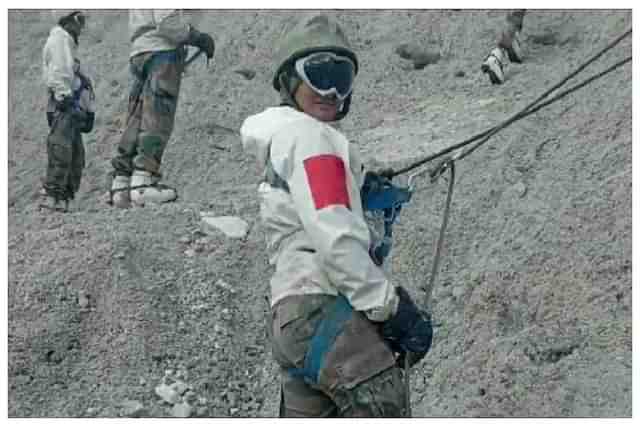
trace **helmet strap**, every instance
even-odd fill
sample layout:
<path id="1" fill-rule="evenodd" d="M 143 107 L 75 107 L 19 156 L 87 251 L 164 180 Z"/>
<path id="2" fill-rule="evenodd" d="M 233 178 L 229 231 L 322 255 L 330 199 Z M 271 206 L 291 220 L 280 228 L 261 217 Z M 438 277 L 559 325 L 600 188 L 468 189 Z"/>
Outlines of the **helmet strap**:
<path id="1" fill-rule="evenodd" d="M 301 81 L 290 66 L 280 74 L 278 78 L 280 85 L 280 91 L 281 105 L 288 105 L 300 111 L 303 111 L 301 109 L 295 100 L 295 91 L 298 87 Z"/>
<path id="2" fill-rule="evenodd" d="M 342 119 L 348 114 L 352 97 L 353 92 L 351 92 L 348 96 L 343 102 L 338 111 L 336 115 L 335 121 L 338 121 Z"/>

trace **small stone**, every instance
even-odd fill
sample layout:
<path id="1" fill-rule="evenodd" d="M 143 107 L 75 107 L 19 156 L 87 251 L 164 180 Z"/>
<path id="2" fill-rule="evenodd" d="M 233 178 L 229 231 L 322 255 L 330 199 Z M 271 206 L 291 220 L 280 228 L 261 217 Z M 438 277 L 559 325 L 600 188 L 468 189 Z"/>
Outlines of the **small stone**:
<path id="1" fill-rule="evenodd" d="M 182 418 L 186 418 L 190 417 L 193 410 L 193 408 L 187 403 L 178 403 L 173 406 L 172 411 L 172 415 L 173 417 Z"/>
<path id="2" fill-rule="evenodd" d="M 451 292 L 454 298 L 459 299 L 464 295 L 465 291 L 465 287 L 463 286 L 456 286 Z"/>
<path id="3" fill-rule="evenodd" d="M 230 408 L 230 415 L 232 415 L 232 416 L 239 412 L 240 410 L 239 408 L 233 407 L 234 408 Z"/>
<path id="4" fill-rule="evenodd" d="M 518 183 L 514 185 L 514 190 L 519 197 L 521 198 L 525 196 L 527 192 L 527 188 L 525 184 L 521 182 L 518 182 Z"/>
<path id="5" fill-rule="evenodd" d="M 190 236 L 186 235 L 188 236 L 184 236 L 178 239 L 179 243 L 184 244 L 189 244 L 193 241 L 192 240 L 191 236 Z"/>
<path id="6" fill-rule="evenodd" d="M 196 251 L 193 249 L 188 249 L 184 251 L 184 254 L 188 257 L 194 257 L 196 255 Z"/>
<path id="7" fill-rule="evenodd" d="M 215 285 L 233 294 L 237 292 L 232 286 L 223 280 L 221 279 L 220 279 L 215 282 Z"/>
<path id="8" fill-rule="evenodd" d="M 180 395 L 182 395 L 190 388 L 187 384 L 182 381 L 175 381 L 170 387 L 174 390 Z"/>
<path id="9" fill-rule="evenodd" d="M 198 405 L 203 406 L 207 405 L 208 401 L 205 397 L 200 396 L 197 400 L 198 401 Z"/>
<path id="10" fill-rule="evenodd" d="M 87 416 L 92 417 L 97 415 L 99 411 L 99 409 L 94 407 L 90 407 L 86 409 L 86 412 Z"/>
<path id="11" fill-rule="evenodd" d="M 186 380 L 188 376 L 188 371 L 187 373 L 186 369 L 178 369 L 176 372 L 176 379 L 185 380 Z"/>
<path id="12" fill-rule="evenodd" d="M 139 385 L 141 386 L 145 386 L 147 383 L 146 379 L 142 377 L 140 377 L 139 380 Z"/>
<path id="13" fill-rule="evenodd" d="M 144 407 L 142 403 L 136 400 L 125 400 L 122 404 L 122 415 L 125 417 L 138 417 L 143 416 L 146 412 Z"/>
<path id="14" fill-rule="evenodd" d="M 118 251 L 120 252 L 115 253 L 113 257 L 116 259 L 124 259 L 125 257 L 125 253 L 122 251 Z"/>
<path id="15" fill-rule="evenodd" d="M 164 401 L 171 404 L 176 404 L 179 400 L 179 394 L 171 387 L 165 384 L 160 384 L 155 388 L 155 392 L 157 396 L 158 396 Z"/>
<path id="16" fill-rule="evenodd" d="M 78 303 L 80 308 L 82 309 L 86 309 L 89 307 L 90 303 L 89 299 L 89 295 L 83 291 L 80 291 L 78 295 Z"/>
<path id="17" fill-rule="evenodd" d="M 203 232 L 207 234 L 215 234 L 220 231 L 230 238 L 241 238 L 245 237 L 248 231 L 249 227 L 248 223 L 240 218 L 232 216 L 220 216 L 216 217 L 207 215 L 206 213 L 202 213 L 202 217 L 200 225 Z"/>
<path id="18" fill-rule="evenodd" d="M 235 73 L 242 75 L 245 79 L 250 80 L 251 80 L 255 77 L 256 73 L 255 71 L 247 69 L 239 69 L 234 71 L 237 72 Z"/>

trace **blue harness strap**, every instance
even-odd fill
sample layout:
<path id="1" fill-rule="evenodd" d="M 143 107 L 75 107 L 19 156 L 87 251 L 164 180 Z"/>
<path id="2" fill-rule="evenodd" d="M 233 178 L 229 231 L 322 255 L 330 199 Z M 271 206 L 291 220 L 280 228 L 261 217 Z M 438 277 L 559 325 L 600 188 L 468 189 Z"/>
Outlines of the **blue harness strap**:
<path id="1" fill-rule="evenodd" d="M 289 368 L 289 373 L 295 377 L 302 378 L 309 384 L 317 384 L 319 379 L 319 372 L 322 367 L 326 353 L 330 350 L 339 334 L 343 331 L 345 323 L 350 319 L 353 312 L 353 309 L 345 297 L 339 294 L 326 316 L 320 322 L 311 340 L 309 347 L 305 356 L 303 368 Z"/>

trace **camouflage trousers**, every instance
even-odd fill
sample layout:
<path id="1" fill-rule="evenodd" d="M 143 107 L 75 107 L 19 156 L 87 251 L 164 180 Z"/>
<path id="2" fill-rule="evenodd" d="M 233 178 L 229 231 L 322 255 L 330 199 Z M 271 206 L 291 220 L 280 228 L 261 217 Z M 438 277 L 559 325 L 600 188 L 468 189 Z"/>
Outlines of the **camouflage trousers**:
<path id="1" fill-rule="evenodd" d="M 512 40 L 516 32 L 522 31 L 523 23 L 524 18 L 526 11 L 525 9 L 520 9 L 516 10 L 513 10 L 507 13 L 506 18 L 506 25 L 501 32 L 500 37 L 498 42 L 498 46 L 507 49 L 512 45 Z"/>
<path id="2" fill-rule="evenodd" d="M 305 358 L 319 324 L 326 316 L 336 297 L 327 295 L 287 296 L 272 308 L 271 338 L 273 355 L 281 370 L 281 394 L 280 417 L 402 417 L 407 415 L 403 371 L 395 365 L 394 355 L 380 336 L 377 326 L 359 312 L 354 311 L 330 350 L 325 357 L 316 383 L 295 373 L 305 365 Z"/>
<path id="3" fill-rule="evenodd" d="M 45 181 L 43 186 L 47 194 L 61 200 L 72 200 L 79 189 L 83 170 L 85 165 L 85 151 L 80 130 L 75 124 L 71 112 L 56 112 L 51 113 L 51 123 L 47 141 L 47 171 Z"/>
<path id="4" fill-rule="evenodd" d="M 111 160 L 116 175 L 130 176 L 134 169 L 143 170 L 159 175 L 162 157 L 173 130 L 184 63 L 184 48 L 172 51 L 142 53 L 130 59 L 131 84 L 126 125 L 117 149 L 117 155 Z"/>

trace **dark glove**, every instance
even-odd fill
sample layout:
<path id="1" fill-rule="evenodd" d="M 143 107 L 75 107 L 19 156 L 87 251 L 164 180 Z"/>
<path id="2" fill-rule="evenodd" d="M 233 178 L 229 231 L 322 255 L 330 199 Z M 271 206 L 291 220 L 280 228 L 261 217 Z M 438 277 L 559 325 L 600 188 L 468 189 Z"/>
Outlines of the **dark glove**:
<path id="1" fill-rule="evenodd" d="M 206 54 L 208 59 L 210 59 L 214 56 L 215 46 L 214 40 L 212 38 L 209 34 L 201 32 L 192 27 L 191 26 L 189 33 L 188 38 L 185 43 L 199 48 Z"/>
<path id="2" fill-rule="evenodd" d="M 88 133 L 92 131 L 95 119 L 95 113 L 91 112 L 85 112 L 87 113 L 83 113 L 83 118 L 79 122 L 79 129 L 81 133 Z"/>
<path id="3" fill-rule="evenodd" d="M 411 366 L 423 359 L 431 347 L 433 334 L 431 319 L 430 315 L 417 307 L 406 290 L 402 287 L 397 287 L 396 292 L 399 298 L 398 308 L 395 315 L 390 319 L 383 323 L 382 328 L 382 335 L 393 351 L 400 354 L 402 361 L 404 357 L 409 357 L 409 365 Z"/>
<path id="4" fill-rule="evenodd" d="M 47 121 L 49 128 L 51 128 L 53 124 L 54 120 L 54 113 L 52 112 L 47 112 L 46 115 Z"/>
<path id="5" fill-rule="evenodd" d="M 56 110 L 62 112 L 64 112 L 72 108 L 74 103 L 73 97 L 69 96 L 63 96 L 62 100 L 58 101 L 58 100 L 54 98 L 55 102 Z"/>

